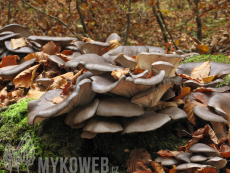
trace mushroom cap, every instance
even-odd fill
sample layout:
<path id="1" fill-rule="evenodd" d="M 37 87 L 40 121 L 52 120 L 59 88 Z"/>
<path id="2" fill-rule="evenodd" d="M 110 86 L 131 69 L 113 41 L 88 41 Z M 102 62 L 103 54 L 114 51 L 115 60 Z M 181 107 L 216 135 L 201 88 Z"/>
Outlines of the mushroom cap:
<path id="1" fill-rule="evenodd" d="M 58 43 L 56 42 L 60 43 L 60 46 L 63 47 L 67 46 L 69 44 L 73 41 L 77 40 L 76 38 L 72 37 L 59 37 L 43 36 L 39 36 L 31 35 L 33 36 L 29 36 L 27 39 L 30 41 L 35 41 L 42 45 L 44 45 L 49 42 L 52 41 L 56 43 Z"/>
<path id="2" fill-rule="evenodd" d="M 148 48 L 147 48 L 144 46 L 118 46 L 118 47 L 109 51 L 103 55 L 103 58 L 107 61 L 111 63 L 113 63 L 113 62 L 117 57 L 120 53 L 122 53 L 127 56 L 130 57 L 139 55 L 142 52 L 148 52 Z"/>
<path id="3" fill-rule="evenodd" d="M 228 64 L 221 63 L 210 61 L 211 69 L 209 75 L 209 76 L 216 75 L 218 75 L 215 77 L 219 78 L 223 78 L 228 74 L 230 74 L 230 65 Z M 195 62 L 191 63 L 187 63 L 179 65 L 176 71 L 177 74 L 185 74 L 189 76 L 191 75 L 191 71 L 194 70 L 192 69 L 199 66 L 204 63 L 202 62 L 198 62 L 194 63 Z"/>
<path id="4" fill-rule="evenodd" d="M 149 70 L 144 70 L 146 71 L 141 72 L 143 73 L 135 74 L 131 72 L 129 72 L 130 76 L 134 78 L 146 78 L 149 74 Z"/>
<path id="5" fill-rule="evenodd" d="M 202 106 L 195 106 L 193 109 L 194 113 L 199 117 L 204 120 L 212 122 L 217 122 L 224 123 L 228 124 L 228 121 L 221 116 L 218 115 L 211 112 L 207 109 Z"/>
<path id="6" fill-rule="evenodd" d="M 129 69 L 134 70 L 137 64 L 137 61 L 133 58 L 126 55 L 122 53 L 121 53 L 113 60 L 121 64 L 122 67 L 127 68 L 131 68 Z"/>
<path id="7" fill-rule="evenodd" d="M 221 155 L 218 151 L 211 147 L 205 144 L 201 143 L 198 143 L 194 144 L 194 145 L 190 147 L 189 151 L 195 153 L 203 153 L 208 156 L 221 156 Z"/>
<path id="8" fill-rule="evenodd" d="M 169 84 L 182 85 L 182 81 L 183 81 L 181 77 L 179 76 L 172 76 L 174 77 L 167 78 L 167 77 L 163 79 L 163 84 Z"/>
<path id="9" fill-rule="evenodd" d="M 76 84 L 78 84 L 81 80 L 85 79 L 89 79 L 92 75 L 93 77 L 93 73 L 92 73 L 88 71 L 84 73 L 77 78 Z"/>
<path id="10" fill-rule="evenodd" d="M 131 97 L 136 94 L 147 89 L 148 88 L 150 88 L 150 86 L 146 85 L 136 85 L 131 82 L 127 81 L 125 81 L 126 77 L 125 75 L 121 76 L 119 80 L 115 80 L 110 74 L 106 73 L 96 76 L 92 76 L 90 79 L 94 82 L 92 82 L 92 90 L 98 93 L 104 93 L 109 92 L 114 94 L 119 95 L 130 98 Z"/>
<path id="11" fill-rule="evenodd" d="M 80 107 L 78 107 L 69 112 L 66 118 L 67 119 L 68 117 L 72 117 L 73 116 L 74 118 L 72 120 L 74 124 L 78 124 L 83 122 L 84 121 L 85 121 L 90 118 L 93 117 L 98 107 L 99 103 L 99 99 L 95 99 L 94 101 L 86 105 L 84 105 Z"/>
<path id="12" fill-rule="evenodd" d="M 2 42 L 6 40 L 8 40 L 14 38 L 20 38 L 21 36 L 21 34 L 19 33 L 14 33 L 6 35 L 0 37 L 0 42 Z"/>
<path id="13" fill-rule="evenodd" d="M 101 99 L 98 107 L 96 113 L 97 115 L 110 117 L 111 116 L 118 116 L 127 117 L 138 116 L 144 114 L 144 112 L 142 108 L 134 104 L 130 103 L 129 99 L 128 98 L 116 97 L 111 97 L 107 98 Z"/>
<path id="14" fill-rule="evenodd" d="M 161 162 L 162 166 L 172 166 L 177 164 L 179 162 L 174 158 L 163 157 L 159 157 L 154 160 L 157 162 Z"/>
<path id="15" fill-rule="evenodd" d="M 101 49 L 111 46 L 110 45 L 110 43 L 107 43 L 95 41 L 93 42 L 88 42 L 84 44 L 83 49 L 82 49 L 85 54 L 91 54 L 89 53 L 94 54 L 96 54 L 100 56 L 101 56 L 106 52 Z"/>
<path id="16" fill-rule="evenodd" d="M 159 113 L 167 114 L 169 116 L 174 120 L 180 119 L 183 118 L 188 118 L 188 115 L 181 109 L 177 107 L 168 107 L 170 108 L 166 108 L 159 111 Z"/>
<path id="17" fill-rule="evenodd" d="M 184 152 L 180 153 L 175 156 L 177 160 L 179 160 L 183 161 L 187 163 L 190 163 L 190 159 L 192 156 L 192 154 L 187 152 Z"/>
<path id="18" fill-rule="evenodd" d="M 195 89 L 199 87 L 206 87 L 204 88 L 211 87 L 215 87 L 213 88 L 218 87 L 216 86 L 225 80 L 221 79 L 215 79 L 217 80 L 207 83 L 199 83 L 193 80 L 188 80 L 184 82 L 184 86 L 186 87 L 190 87 L 191 89 Z"/>
<path id="19" fill-rule="evenodd" d="M 127 122 L 124 125 L 124 130 L 122 134 L 129 133 L 138 132 L 142 132 L 151 131 L 156 129 L 162 126 L 171 120 L 171 119 L 168 115 L 154 112 L 155 111 L 144 111 L 146 112 L 142 115 L 135 117 L 128 118 Z"/>
<path id="20" fill-rule="evenodd" d="M 164 54 L 165 53 L 165 49 L 161 48 L 162 47 L 148 46 L 144 46 L 149 49 L 149 52 L 155 52 Z"/>
<path id="21" fill-rule="evenodd" d="M 0 55 L 6 50 L 5 46 L 0 46 Z"/>
<path id="22" fill-rule="evenodd" d="M 89 131 L 83 131 L 82 135 L 81 133 L 81 138 L 91 139 L 95 137 L 97 134 L 98 133 L 87 132 Z"/>
<path id="23" fill-rule="evenodd" d="M 163 101 L 165 101 L 170 99 L 176 96 L 175 92 L 170 88 L 163 94 L 163 95 L 161 99 Z"/>
<path id="24" fill-rule="evenodd" d="M 206 163 L 211 165 L 211 166 L 215 167 L 216 171 L 219 171 L 219 169 L 224 168 L 226 166 L 227 162 L 227 160 L 223 158 L 219 157 L 212 157 L 212 158 L 206 161 Z"/>
<path id="25" fill-rule="evenodd" d="M 110 35 L 109 36 L 106 40 L 106 42 L 113 41 L 111 40 L 116 40 L 117 39 L 120 43 L 121 39 L 121 38 L 117 33 L 113 33 Z"/>
<path id="26" fill-rule="evenodd" d="M 77 51 L 78 52 L 74 52 L 73 54 L 67 56 L 70 58 L 71 58 L 71 60 L 79 56 L 81 56 L 81 53 Z"/>
<path id="27" fill-rule="evenodd" d="M 74 68 L 79 67 L 83 67 L 88 70 L 97 75 L 106 72 L 111 72 L 115 70 L 121 70 L 124 68 L 117 66 L 115 66 L 105 62 L 102 57 L 95 54 L 87 54 L 76 57 L 72 60 L 69 61 L 65 63 L 65 67 Z"/>
<path id="28" fill-rule="evenodd" d="M 8 25 L 0 29 L 0 33 L 7 31 L 10 31 L 15 33 L 19 33 L 23 36 L 21 37 L 28 37 L 33 34 L 28 30 L 28 29 L 27 27 L 17 24 L 11 24 L 9 25 Z"/>
<path id="29" fill-rule="evenodd" d="M 8 31 L 3 31 L 5 32 L 0 32 L 0 37 L 7 35 L 14 34 L 14 32 Z"/>
<path id="30" fill-rule="evenodd" d="M 1 68 L 0 69 L 0 77 L 7 78 L 5 79 L 13 80 L 14 78 L 15 77 L 21 72 L 27 68 L 31 65 L 36 61 L 36 58 L 32 59 L 28 61 L 22 63 L 22 64 L 14 66 L 9 66 Z"/>
<path id="31" fill-rule="evenodd" d="M 215 112 L 216 112 L 222 115 L 228 122 L 229 125 L 230 121 L 230 111 L 229 107 L 230 93 L 221 93 L 219 94 L 214 96 L 209 99 L 207 105 L 215 110 Z"/>
<path id="32" fill-rule="evenodd" d="M 86 131 L 94 133 L 114 133 L 122 131 L 123 129 L 120 123 L 119 123 L 115 117 L 105 117 L 95 116 L 88 120 L 84 126 L 83 131 Z"/>
<path id="33" fill-rule="evenodd" d="M 34 112 L 32 108 L 30 112 L 29 110 L 28 120 L 28 124 L 30 125 L 34 125 L 32 124 L 39 122 L 41 118 L 45 119 L 53 116 L 57 116 L 68 112 L 74 108 L 74 107 L 79 106 L 90 103 L 95 96 L 97 94 L 91 90 L 91 81 L 88 79 L 83 79 L 82 81 L 77 84 L 74 88 L 73 92 L 62 101 L 59 103 L 44 109 L 39 109 L 39 111 Z M 33 105 L 34 109 L 36 109 L 36 107 L 42 106 L 43 103 L 42 99 L 38 99 L 41 103 Z M 29 108 L 30 104 L 30 102 L 28 105 Z M 46 94 L 45 92 L 44 96 Z"/>
<path id="34" fill-rule="evenodd" d="M 169 76 L 173 76 L 175 71 L 177 68 L 179 64 L 182 59 L 182 57 L 180 55 L 168 54 L 155 53 L 151 52 L 152 53 L 142 53 L 139 55 L 137 57 L 138 66 L 142 69 L 145 70 L 151 70 L 151 67 L 152 63 L 159 61 L 162 61 L 172 63 L 170 64 L 174 65 L 174 69 L 169 73 Z"/>
<path id="35" fill-rule="evenodd" d="M 152 66 L 151 64 L 152 71 L 159 71 L 164 70 L 165 72 L 165 77 L 171 77 L 173 76 L 175 72 L 175 68 L 174 65 L 168 62 L 161 61 L 157 61 L 157 62 L 152 63 Z M 171 74 L 170 76 L 168 75 Z"/>
<path id="36" fill-rule="evenodd" d="M 11 45 L 11 41 L 5 41 L 4 43 L 6 48 L 10 51 L 16 53 L 26 53 L 24 54 L 34 53 L 35 52 L 34 49 L 31 48 L 27 46 L 18 48 L 19 49 L 13 49 Z"/>
<path id="37" fill-rule="evenodd" d="M 195 155 L 191 157 L 190 160 L 192 162 L 203 162 L 209 159 L 207 158 L 209 157 L 207 157 L 203 155 Z"/>
<path id="38" fill-rule="evenodd" d="M 74 51 L 74 52 L 79 50 L 80 49 L 76 46 L 74 45 L 68 45 L 64 47 L 64 50 L 69 50 Z"/>
<path id="39" fill-rule="evenodd" d="M 39 83 L 46 88 L 54 82 L 54 80 L 50 78 L 39 78 L 41 79 L 37 79 L 35 82 Z"/>
<path id="40" fill-rule="evenodd" d="M 73 42 L 74 45 L 78 47 L 80 52 L 83 53 L 83 47 L 85 43 L 83 42 L 85 41 L 77 41 Z"/>
<path id="41" fill-rule="evenodd" d="M 61 66 L 65 65 L 65 61 L 61 58 L 56 55 L 50 55 L 48 58 L 52 61 L 56 63 Z"/>
<path id="42" fill-rule="evenodd" d="M 230 90 L 230 86 L 224 86 L 217 88 L 209 87 L 206 89 L 210 89 L 214 92 L 221 92 L 219 93 L 225 92 L 229 90 Z"/>
<path id="43" fill-rule="evenodd" d="M 5 49 L 3 53 L 1 54 L 0 59 L 4 58 L 3 57 L 12 55 L 12 54 L 9 50 Z"/>
<path id="44" fill-rule="evenodd" d="M 199 168 L 208 167 L 212 167 L 208 165 L 203 165 L 195 163 L 185 163 L 183 164 L 182 164 L 176 167 L 176 169 L 177 171 L 188 170 L 192 168 Z"/>

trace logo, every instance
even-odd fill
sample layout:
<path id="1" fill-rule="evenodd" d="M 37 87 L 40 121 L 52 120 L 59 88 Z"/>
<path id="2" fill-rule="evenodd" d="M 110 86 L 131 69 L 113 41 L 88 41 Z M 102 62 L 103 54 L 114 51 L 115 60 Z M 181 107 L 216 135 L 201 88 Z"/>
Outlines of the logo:
<path id="1" fill-rule="evenodd" d="M 29 172 L 29 168 L 33 163 L 35 159 L 35 152 L 33 143 L 29 133 L 25 133 L 21 140 L 16 148 L 12 147 L 11 144 L 7 143 L 5 147 L 5 149 L 3 157 L 3 163 L 6 169 L 11 173 L 13 168 L 17 168 L 17 172 L 19 173 L 19 170 L 20 164 L 25 163 L 25 164 L 27 168 L 27 172 Z"/>

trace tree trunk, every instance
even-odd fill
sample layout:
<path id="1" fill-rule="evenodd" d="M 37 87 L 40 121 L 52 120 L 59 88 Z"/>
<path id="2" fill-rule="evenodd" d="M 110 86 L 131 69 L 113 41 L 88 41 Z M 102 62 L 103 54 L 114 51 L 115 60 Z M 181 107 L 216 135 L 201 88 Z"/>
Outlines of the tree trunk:
<path id="1" fill-rule="evenodd" d="M 194 0 L 194 3 L 196 7 L 195 12 L 196 16 L 197 15 L 196 19 L 197 25 L 197 37 L 201 42 L 202 40 L 202 24 L 201 17 L 199 17 L 199 11 L 198 6 L 199 0 Z"/>

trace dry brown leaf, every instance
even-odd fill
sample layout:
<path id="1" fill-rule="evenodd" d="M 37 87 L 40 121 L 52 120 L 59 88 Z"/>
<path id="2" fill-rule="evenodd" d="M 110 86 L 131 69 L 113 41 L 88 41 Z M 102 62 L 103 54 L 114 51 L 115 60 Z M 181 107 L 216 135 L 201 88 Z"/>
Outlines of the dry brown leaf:
<path id="1" fill-rule="evenodd" d="M 28 94 L 27 92 L 27 96 L 28 100 L 30 98 L 38 99 L 39 98 L 44 94 L 45 94 L 45 91 L 31 90 L 29 90 Z"/>
<path id="2" fill-rule="evenodd" d="M 129 158 L 126 163 L 127 168 L 127 172 L 129 173 L 133 173 L 131 172 L 142 170 L 142 167 L 137 163 L 140 162 L 144 162 L 142 163 L 147 164 L 151 161 L 151 157 L 150 154 L 146 151 L 148 150 L 142 149 L 135 149 L 133 150 L 132 150 L 129 156 Z"/>
<path id="3" fill-rule="evenodd" d="M 107 51 L 114 49 L 119 46 L 121 46 L 121 45 L 118 40 L 119 39 L 117 39 L 109 41 L 110 45 L 111 46 L 103 48 L 101 49 L 105 52 L 109 52 Z"/>
<path id="4" fill-rule="evenodd" d="M 60 53 L 63 54 L 67 56 L 73 54 L 74 52 L 70 50 L 64 50 Z"/>
<path id="5" fill-rule="evenodd" d="M 204 167 L 202 168 L 197 168 L 195 171 L 194 169 L 194 173 L 217 173 L 214 167 Z"/>
<path id="6" fill-rule="evenodd" d="M 71 60 L 71 58 L 63 54 L 57 53 L 56 55 L 62 59 L 66 62 Z"/>
<path id="7" fill-rule="evenodd" d="M 227 158 L 230 157 L 230 146 L 228 145 L 223 144 L 223 145 L 220 146 L 220 150 L 219 151 L 223 157 Z"/>
<path id="8" fill-rule="evenodd" d="M 120 79 L 121 76 L 124 75 L 128 74 L 130 69 L 129 68 L 125 68 L 121 70 L 116 70 L 112 71 L 111 75 L 117 80 Z"/>
<path id="9" fill-rule="evenodd" d="M 190 93 L 191 89 L 190 87 L 185 87 L 183 88 L 182 88 L 180 93 L 177 97 L 176 96 L 174 100 L 176 101 L 182 98 Z"/>
<path id="10" fill-rule="evenodd" d="M 61 47 L 59 43 L 55 43 L 52 41 L 49 42 L 43 46 L 42 45 L 41 50 L 45 53 L 49 54 L 50 55 L 55 55 L 56 53 L 60 53 Z"/>
<path id="11" fill-rule="evenodd" d="M 154 173 L 165 173 L 163 166 L 159 163 L 155 161 L 151 161 L 151 165 L 153 169 L 154 167 L 155 172 L 154 170 Z"/>
<path id="12" fill-rule="evenodd" d="M 78 77 L 82 75 L 83 73 L 83 68 L 75 74 L 72 78 L 73 83 L 76 83 Z"/>
<path id="13" fill-rule="evenodd" d="M 178 154 L 182 152 L 178 151 L 173 151 L 165 150 L 161 150 L 156 153 L 164 157 L 168 157 L 169 158 L 174 157 Z"/>
<path id="14" fill-rule="evenodd" d="M 211 61 L 207 61 L 203 63 L 199 66 L 194 68 L 193 69 L 191 72 L 191 78 L 196 79 L 200 79 L 208 77 L 210 72 L 211 67 L 210 62 Z"/>
<path id="15" fill-rule="evenodd" d="M 209 92 L 214 91 L 212 89 L 208 89 L 204 87 L 199 87 L 194 90 L 192 91 L 195 92 Z"/>
<path id="16" fill-rule="evenodd" d="M 209 47 L 205 45 L 195 44 L 195 45 L 197 49 L 198 53 L 203 54 L 204 54 L 209 51 Z"/>
<path id="17" fill-rule="evenodd" d="M 92 38 L 82 37 L 82 41 L 86 42 L 84 43 L 90 42 L 94 42 L 94 40 L 90 39 Z"/>
<path id="18" fill-rule="evenodd" d="M 2 58 L 2 62 L 0 64 L 0 68 L 12 65 L 17 65 L 17 60 L 21 59 L 16 55 L 12 55 L 10 56 L 4 57 Z"/>
<path id="19" fill-rule="evenodd" d="M 195 119 L 194 113 L 190 102 L 188 98 L 185 100 L 185 106 L 184 104 L 183 110 L 185 111 L 189 118 L 188 119 L 191 123 L 195 125 L 196 124 Z"/>
<path id="20" fill-rule="evenodd" d="M 203 98 L 203 95 L 201 94 L 197 94 L 196 96 L 192 94 L 193 97 L 198 101 L 206 105 L 207 105 L 207 100 Z"/>
<path id="21" fill-rule="evenodd" d="M 72 94 L 73 88 L 73 86 L 71 82 L 67 82 L 64 87 L 62 92 L 63 93 L 59 94 L 63 96 L 63 98 L 67 97 L 71 92 Z"/>
<path id="22" fill-rule="evenodd" d="M 200 138 L 194 138 L 189 141 L 188 142 L 185 146 L 179 147 L 178 151 L 179 150 L 180 151 L 189 152 L 190 147 L 199 142 Z"/>
<path id="23" fill-rule="evenodd" d="M 59 96 L 60 97 L 56 97 L 52 99 L 52 102 L 56 104 L 57 104 L 63 101 L 64 99 L 63 98 Z"/>
<path id="24" fill-rule="evenodd" d="M 152 69 L 146 78 L 147 79 L 151 78 L 152 76 Z"/>
<path id="25" fill-rule="evenodd" d="M 58 89 L 63 88 L 64 88 L 64 87 L 66 83 L 66 79 L 65 78 L 61 76 L 58 76 L 52 79 L 55 81 L 48 87 L 47 86 L 46 92 L 50 90 Z"/>
<path id="26" fill-rule="evenodd" d="M 143 70 L 139 68 L 138 63 L 135 67 L 134 71 L 132 72 L 135 74 L 139 74 L 143 72 Z"/>
<path id="27" fill-rule="evenodd" d="M 176 76 L 179 76 L 183 78 L 183 79 L 192 80 L 193 80 L 199 83 L 203 83 L 203 80 L 201 79 L 194 79 L 189 76 L 185 74 L 179 74 Z"/>
<path id="28" fill-rule="evenodd" d="M 11 39 L 11 43 L 12 49 L 15 49 L 26 46 L 26 42 L 24 38 L 20 38 L 16 39 Z"/>
<path id="29" fill-rule="evenodd" d="M 175 166 L 174 164 L 172 169 L 170 169 L 169 173 L 178 173 L 178 171 L 176 171 L 176 164 Z"/>
<path id="30" fill-rule="evenodd" d="M 230 173 L 230 169 L 227 169 L 226 167 L 226 173 Z"/>
<path id="31" fill-rule="evenodd" d="M 32 85 L 33 81 L 36 71 L 40 65 L 40 64 L 33 66 L 28 69 L 25 70 L 18 74 L 13 80 L 13 82 L 15 86 L 15 88 L 22 87 L 28 88 Z"/>
<path id="32" fill-rule="evenodd" d="M 7 87 L 5 87 L 1 90 L 0 95 L 1 102 L 3 102 L 7 97 L 7 93 L 8 95 L 7 91 Z"/>
<path id="33" fill-rule="evenodd" d="M 213 76 L 210 76 L 202 78 L 202 79 L 204 83 L 208 83 L 214 81 L 216 79 L 216 75 L 211 75 Z"/>
<path id="34" fill-rule="evenodd" d="M 26 61 L 36 58 L 36 62 L 39 62 L 43 60 L 47 61 L 47 60 L 50 55 L 46 54 L 48 53 L 40 52 L 34 52 L 36 53 L 31 53 L 24 57 L 25 62 Z"/>
<path id="35" fill-rule="evenodd" d="M 22 89 L 18 89 L 9 93 L 8 94 L 7 96 L 9 100 L 10 100 L 14 99 L 16 102 L 17 100 L 18 102 L 19 98 L 20 100 L 23 95 L 24 90 Z"/>

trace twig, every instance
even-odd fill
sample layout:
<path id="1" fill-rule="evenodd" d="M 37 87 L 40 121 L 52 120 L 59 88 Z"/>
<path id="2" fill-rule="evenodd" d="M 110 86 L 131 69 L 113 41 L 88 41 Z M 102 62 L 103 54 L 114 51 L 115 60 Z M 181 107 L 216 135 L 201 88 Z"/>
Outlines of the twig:
<path id="1" fill-rule="evenodd" d="M 68 28 L 70 31 L 71 29 L 68 25 L 58 18 L 55 17 L 51 15 L 49 15 L 42 11 L 31 5 L 25 1 L 23 0 L 20 1 L 26 4 L 32 8 L 49 17 L 54 19 L 58 21 Z M 82 39 L 80 35 L 74 32 L 72 32 L 78 40 L 82 40 Z"/>
<path id="2" fill-rule="evenodd" d="M 125 46 L 127 43 L 129 31 L 130 19 L 131 3 L 131 0 L 129 0 L 128 14 L 127 12 L 126 16 L 127 14 L 127 22 L 126 33 L 124 43 Z"/>
<path id="3" fill-rule="evenodd" d="M 85 26 L 83 17 L 80 10 L 78 0 L 76 0 L 76 7 L 80 17 L 81 22 L 83 27 L 84 33 L 87 37 L 89 37 L 87 33 L 86 26 Z"/>
<path id="4" fill-rule="evenodd" d="M 159 0 L 157 3 L 157 7 L 158 7 L 161 18 L 164 24 L 165 28 L 169 35 L 176 49 L 177 50 L 178 50 L 177 45 L 176 45 L 170 32 L 169 32 L 166 24 L 163 16 L 160 10 Z"/>
<path id="5" fill-rule="evenodd" d="M 230 49 L 230 46 L 227 47 L 221 51 L 219 52 L 221 53 L 228 49 L 229 47 Z"/>
<path id="6" fill-rule="evenodd" d="M 8 14 L 7 25 L 9 25 L 10 15 L 10 2 L 12 1 L 9 0 L 8 5 Z"/>
<path id="7" fill-rule="evenodd" d="M 170 33 L 176 29 L 177 28 L 187 24 L 187 23 L 195 17 L 197 17 L 195 15 L 193 16 L 186 21 L 184 21 L 186 22 L 182 24 L 175 27 L 169 31 Z"/>

